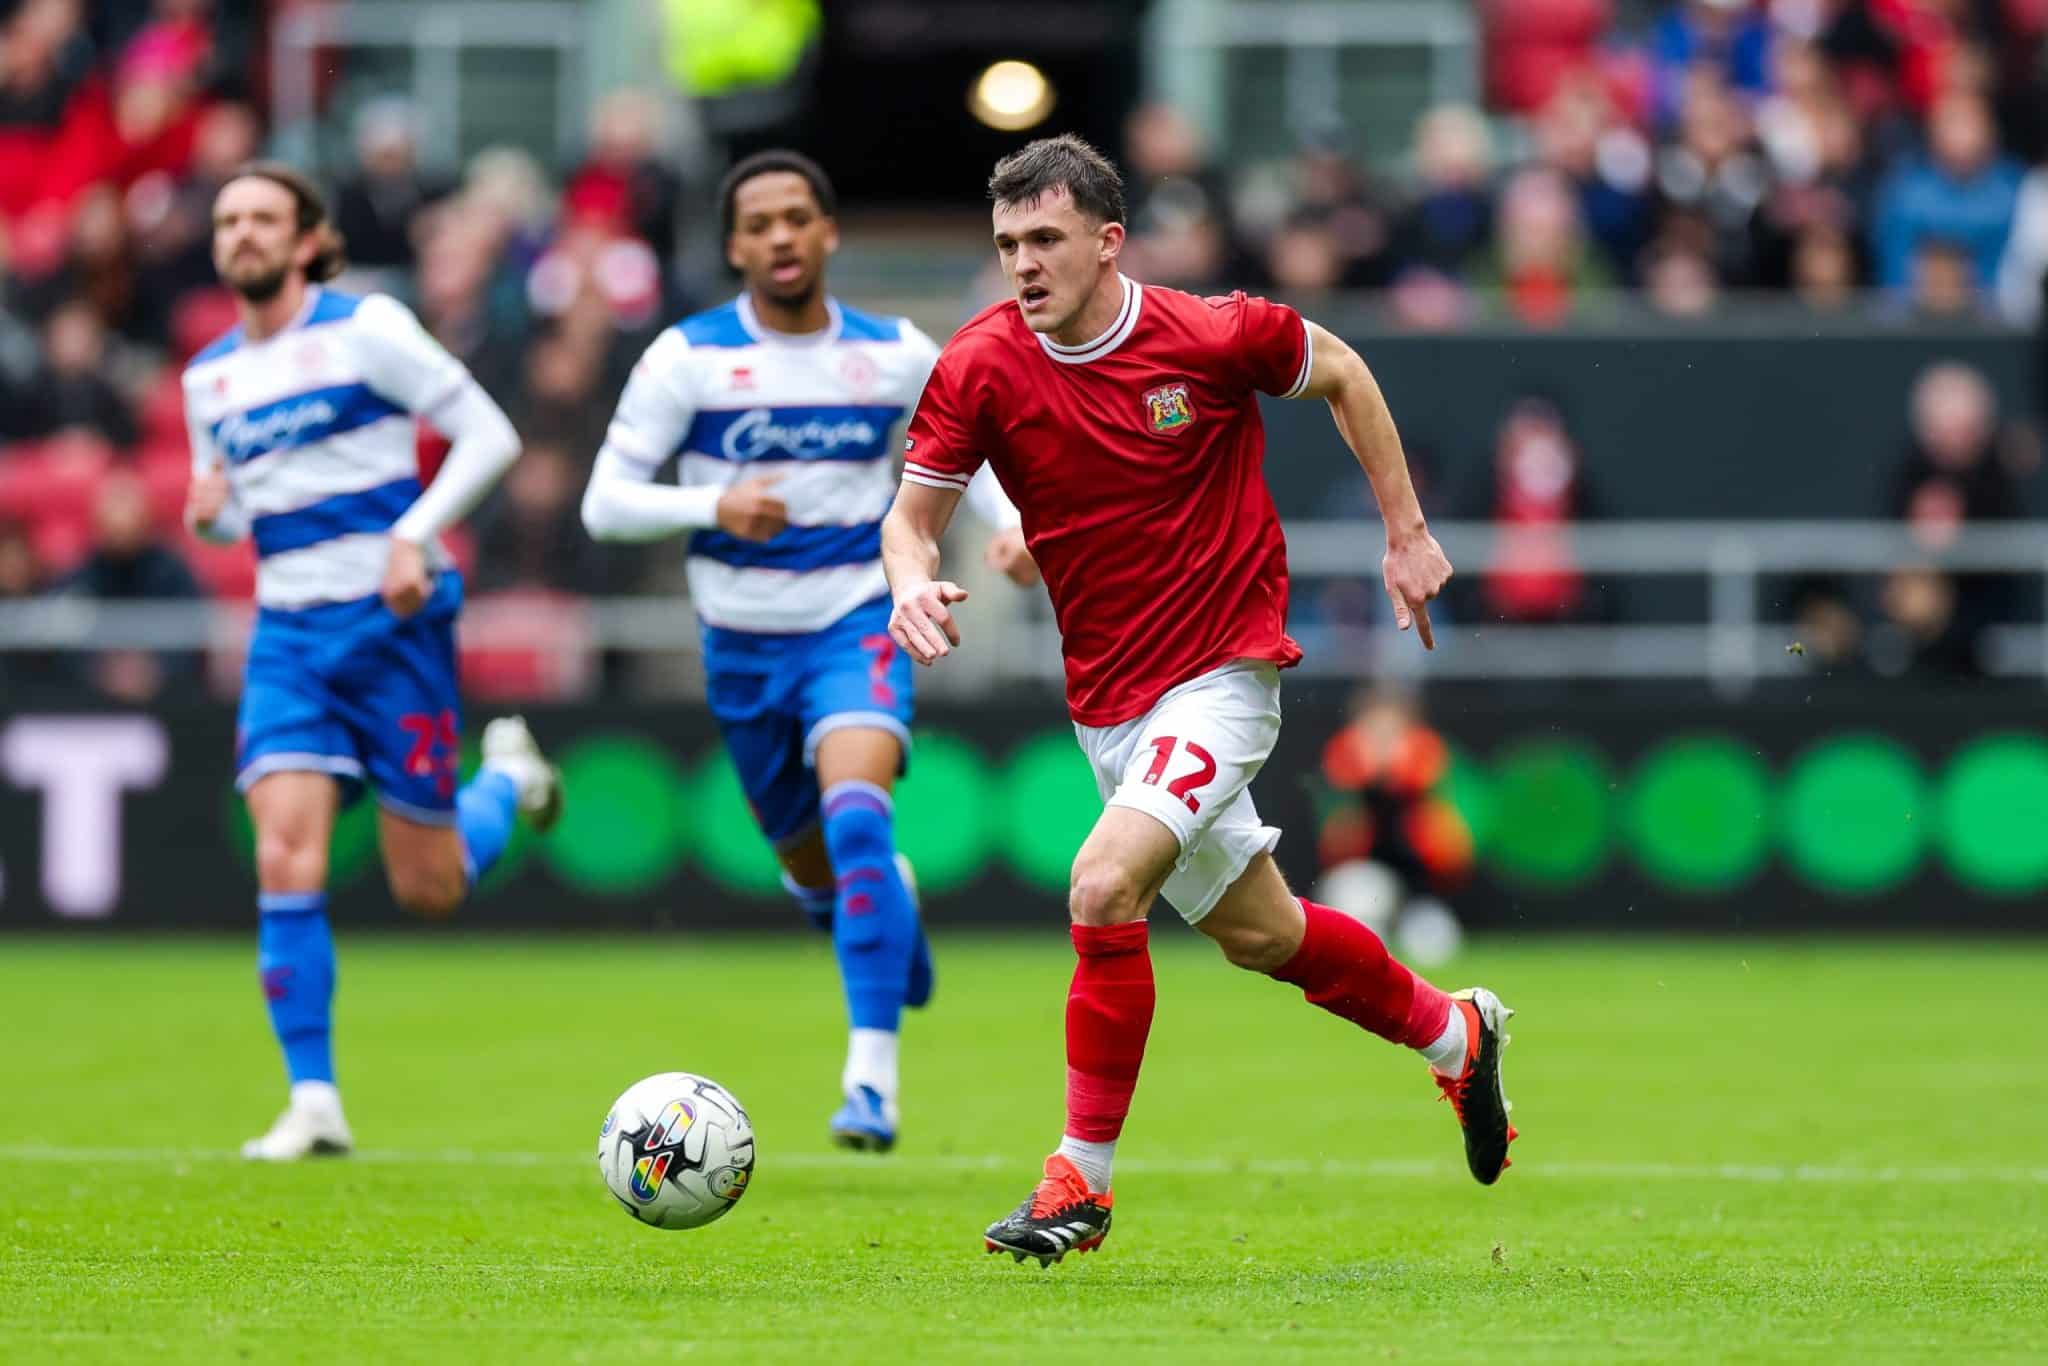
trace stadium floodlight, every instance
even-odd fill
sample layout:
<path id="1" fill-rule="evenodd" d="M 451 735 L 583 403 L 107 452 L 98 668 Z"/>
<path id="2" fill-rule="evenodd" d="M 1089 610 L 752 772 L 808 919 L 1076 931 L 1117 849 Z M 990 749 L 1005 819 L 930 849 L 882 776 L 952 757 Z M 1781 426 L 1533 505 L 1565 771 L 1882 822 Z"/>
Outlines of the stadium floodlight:
<path id="1" fill-rule="evenodd" d="M 1015 132 L 1030 128 L 1044 121 L 1051 113 L 1056 103 L 1056 93 L 1042 71 L 1031 63 L 1019 60 L 1003 60 L 994 63 L 981 72 L 972 85 L 967 102 L 970 112 L 982 123 L 998 131 Z"/>

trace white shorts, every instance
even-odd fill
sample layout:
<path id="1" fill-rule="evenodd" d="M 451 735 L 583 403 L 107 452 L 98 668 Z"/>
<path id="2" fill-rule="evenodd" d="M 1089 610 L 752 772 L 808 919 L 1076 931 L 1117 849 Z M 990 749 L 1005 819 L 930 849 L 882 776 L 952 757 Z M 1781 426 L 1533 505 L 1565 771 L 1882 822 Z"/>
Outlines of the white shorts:
<path id="1" fill-rule="evenodd" d="M 1104 729 L 1076 725 L 1077 738 L 1092 765 L 1099 792 L 1107 805 L 1133 808 L 1154 817 L 1176 835 L 1182 853 L 1161 892 L 1190 925 L 1202 919 L 1257 855 L 1273 850 L 1282 832 L 1261 823 L 1248 789 L 1277 741 L 1281 719 L 1278 670 L 1269 664 L 1241 661 L 1204 674 L 1169 690 L 1146 715 Z"/>

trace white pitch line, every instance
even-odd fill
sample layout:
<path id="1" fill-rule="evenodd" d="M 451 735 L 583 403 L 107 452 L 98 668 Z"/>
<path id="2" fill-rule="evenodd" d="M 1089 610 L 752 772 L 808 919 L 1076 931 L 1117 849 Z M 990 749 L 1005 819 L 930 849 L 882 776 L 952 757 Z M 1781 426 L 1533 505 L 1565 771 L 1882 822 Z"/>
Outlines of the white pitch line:
<path id="1" fill-rule="evenodd" d="M 1815 1164 L 1690 1164 L 1587 1160 L 1550 1161 L 1530 1155 L 1515 1167 L 1516 1180 L 1548 1178 L 1603 1180 L 1698 1180 L 1753 1184 L 1797 1183 L 1946 1185 L 1973 1182 L 2048 1186 L 2048 1167 L 1883 1166 L 1863 1167 Z M 1172 1175 L 1240 1175 L 1375 1179 L 1430 1177 L 1463 1174 L 1461 1164 L 1427 1160 L 1182 1159 L 1130 1157 L 1118 1161 L 1120 1173 Z M 237 1152 L 223 1149 L 77 1148 L 28 1144 L 0 1147 L 0 1160 L 60 1165 L 240 1163 Z M 427 1165 L 562 1168 L 594 1163 L 594 1158 L 556 1152 L 361 1149 L 349 1160 L 376 1165 Z M 926 1171 L 965 1172 L 1023 1170 L 1035 1165 L 1030 1156 L 935 1154 L 905 1157 L 904 1163 Z M 869 1155 L 811 1151 L 764 1156 L 762 1170 L 878 1170 L 884 1164 Z"/>

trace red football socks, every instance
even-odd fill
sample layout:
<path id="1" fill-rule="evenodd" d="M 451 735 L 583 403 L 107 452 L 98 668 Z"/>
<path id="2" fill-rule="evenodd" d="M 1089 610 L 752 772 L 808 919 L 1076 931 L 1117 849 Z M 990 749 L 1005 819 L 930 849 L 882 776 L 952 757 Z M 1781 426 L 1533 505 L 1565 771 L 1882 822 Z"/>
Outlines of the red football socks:
<path id="1" fill-rule="evenodd" d="M 1448 1026 L 1451 998 L 1391 957 L 1377 934 L 1351 916 L 1304 899 L 1300 901 L 1307 920 L 1303 942 L 1293 957 L 1270 975 L 1301 988 L 1308 1001 L 1394 1043 L 1420 1049 L 1439 1039 Z"/>
<path id="2" fill-rule="evenodd" d="M 1071 932 L 1078 959 L 1067 1002 L 1066 1023 L 1068 1074 L 1066 1135 L 1093 1142 L 1116 1141 L 1129 1110 L 1154 1011 L 1155 987 L 1149 954 L 1147 924 L 1143 920 L 1110 926 L 1071 925 Z"/>

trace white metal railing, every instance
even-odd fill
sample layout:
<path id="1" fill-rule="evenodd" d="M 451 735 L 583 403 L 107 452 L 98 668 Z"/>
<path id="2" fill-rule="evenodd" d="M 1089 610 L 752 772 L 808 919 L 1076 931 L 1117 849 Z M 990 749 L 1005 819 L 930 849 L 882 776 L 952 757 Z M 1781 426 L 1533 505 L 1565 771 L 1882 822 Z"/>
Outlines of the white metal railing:
<path id="1" fill-rule="evenodd" d="M 347 4 L 291 7 L 278 17 L 271 34 L 270 95 L 280 155 L 298 165 L 318 170 L 321 149 L 316 127 L 321 54 L 336 47 L 408 51 L 412 59 L 411 99 L 419 113 L 424 160 L 443 167 L 459 163 L 463 86 L 462 54 L 466 51 L 519 49 L 554 52 L 559 62 L 553 95 L 555 137 L 561 152 L 573 149 L 580 135 L 589 94 L 586 45 L 587 15 L 584 5 L 533 0 L 465 0 L 461 3 L 411 3 L 406 0 L 360 0 Z"/>
<path id="2" fill-rule="evenodd" d="M 1694 622 L 1520 626 L 1441 620 L 1437 651 L 1427 654 L 1387 630 L 1306 625 L 1298 632 L 1308 652 L 1305 675 L 1341 679 L 1387 673 L 1446 679 L 1707 679 L 1729 692 L 1741 692 L 1760 678 L 1808 673 L 1813 665 L 1787 648 L 1795 637 L 1786 624 L 1765 619 L 1759 592 L 1763 575 L 1808 573 L 1875 574 L 1918 563 L 1958 572 L 1999 572 L 2048 579 L 2048 521 L 1973 527 L 1940 549 L 1918 543 L 1896 522 L 1641 521 L 1579 526 L 1535 546 L 1591 578 L 1690 577 L 1706 583 L 1707 612 Z M 124 649 L 232 651 L 239 647 L 251 614 L 247 603 L 110 602 L 64 596 L 0 604 L 0 652 Z M 978 600 L 966 623 L 972 646 L 927 679 L 935 692 L 974 693 L 1013 680 L 1058 680 L 1062 668 L 1055 629 L 1046 619 L 1005 620 L 1001 604 Z M 571 648 L 695 656 L 698 636 L 688 602 L 680 597 L 616 597 L 582 602 Z M 1287 529 L 1290 569 L 1297 582 L 1358 578 L 1377 588 L 1383 535 L 1375 521 L 1292 522 Z M 1451 522 L 1434 529 L 1461 574 L 1474 577 L 1515 556 L 1522 534 L 1485 523 Z M 1995 675 L 2048 678 L 2048 631 L 2037 625 L 2004 625 L 1987 632 L 1985 665 Z M 464 623 L 464 644 L 483 649 L 526 649 L 562 639 L 559 620 L 529 622 L 516 612 L 480 612 Z"/>
<path id="3" fill-rule="evenodd" d="M 1293 138 L 1309 137 L 1341 121 L 1344 78 L 1340 60 L 1345 50 L 1422 49 L 1429 104 L 1468 103 L 1476 99 L 1480 24 L 1468 6 L 1455 0 L 1280 0 L 1250 5 L 1221 0 L 1159 0 L 1148 19 L 1144 46 L 1150 90 L 1193 114 L 1222 145 L 1229 141 L 1223 111 L 1228 76 L 1222 59 L 1225 53 L 1250 49 L 1279 50 L 1283 64 L 1277 112 Z"/>

